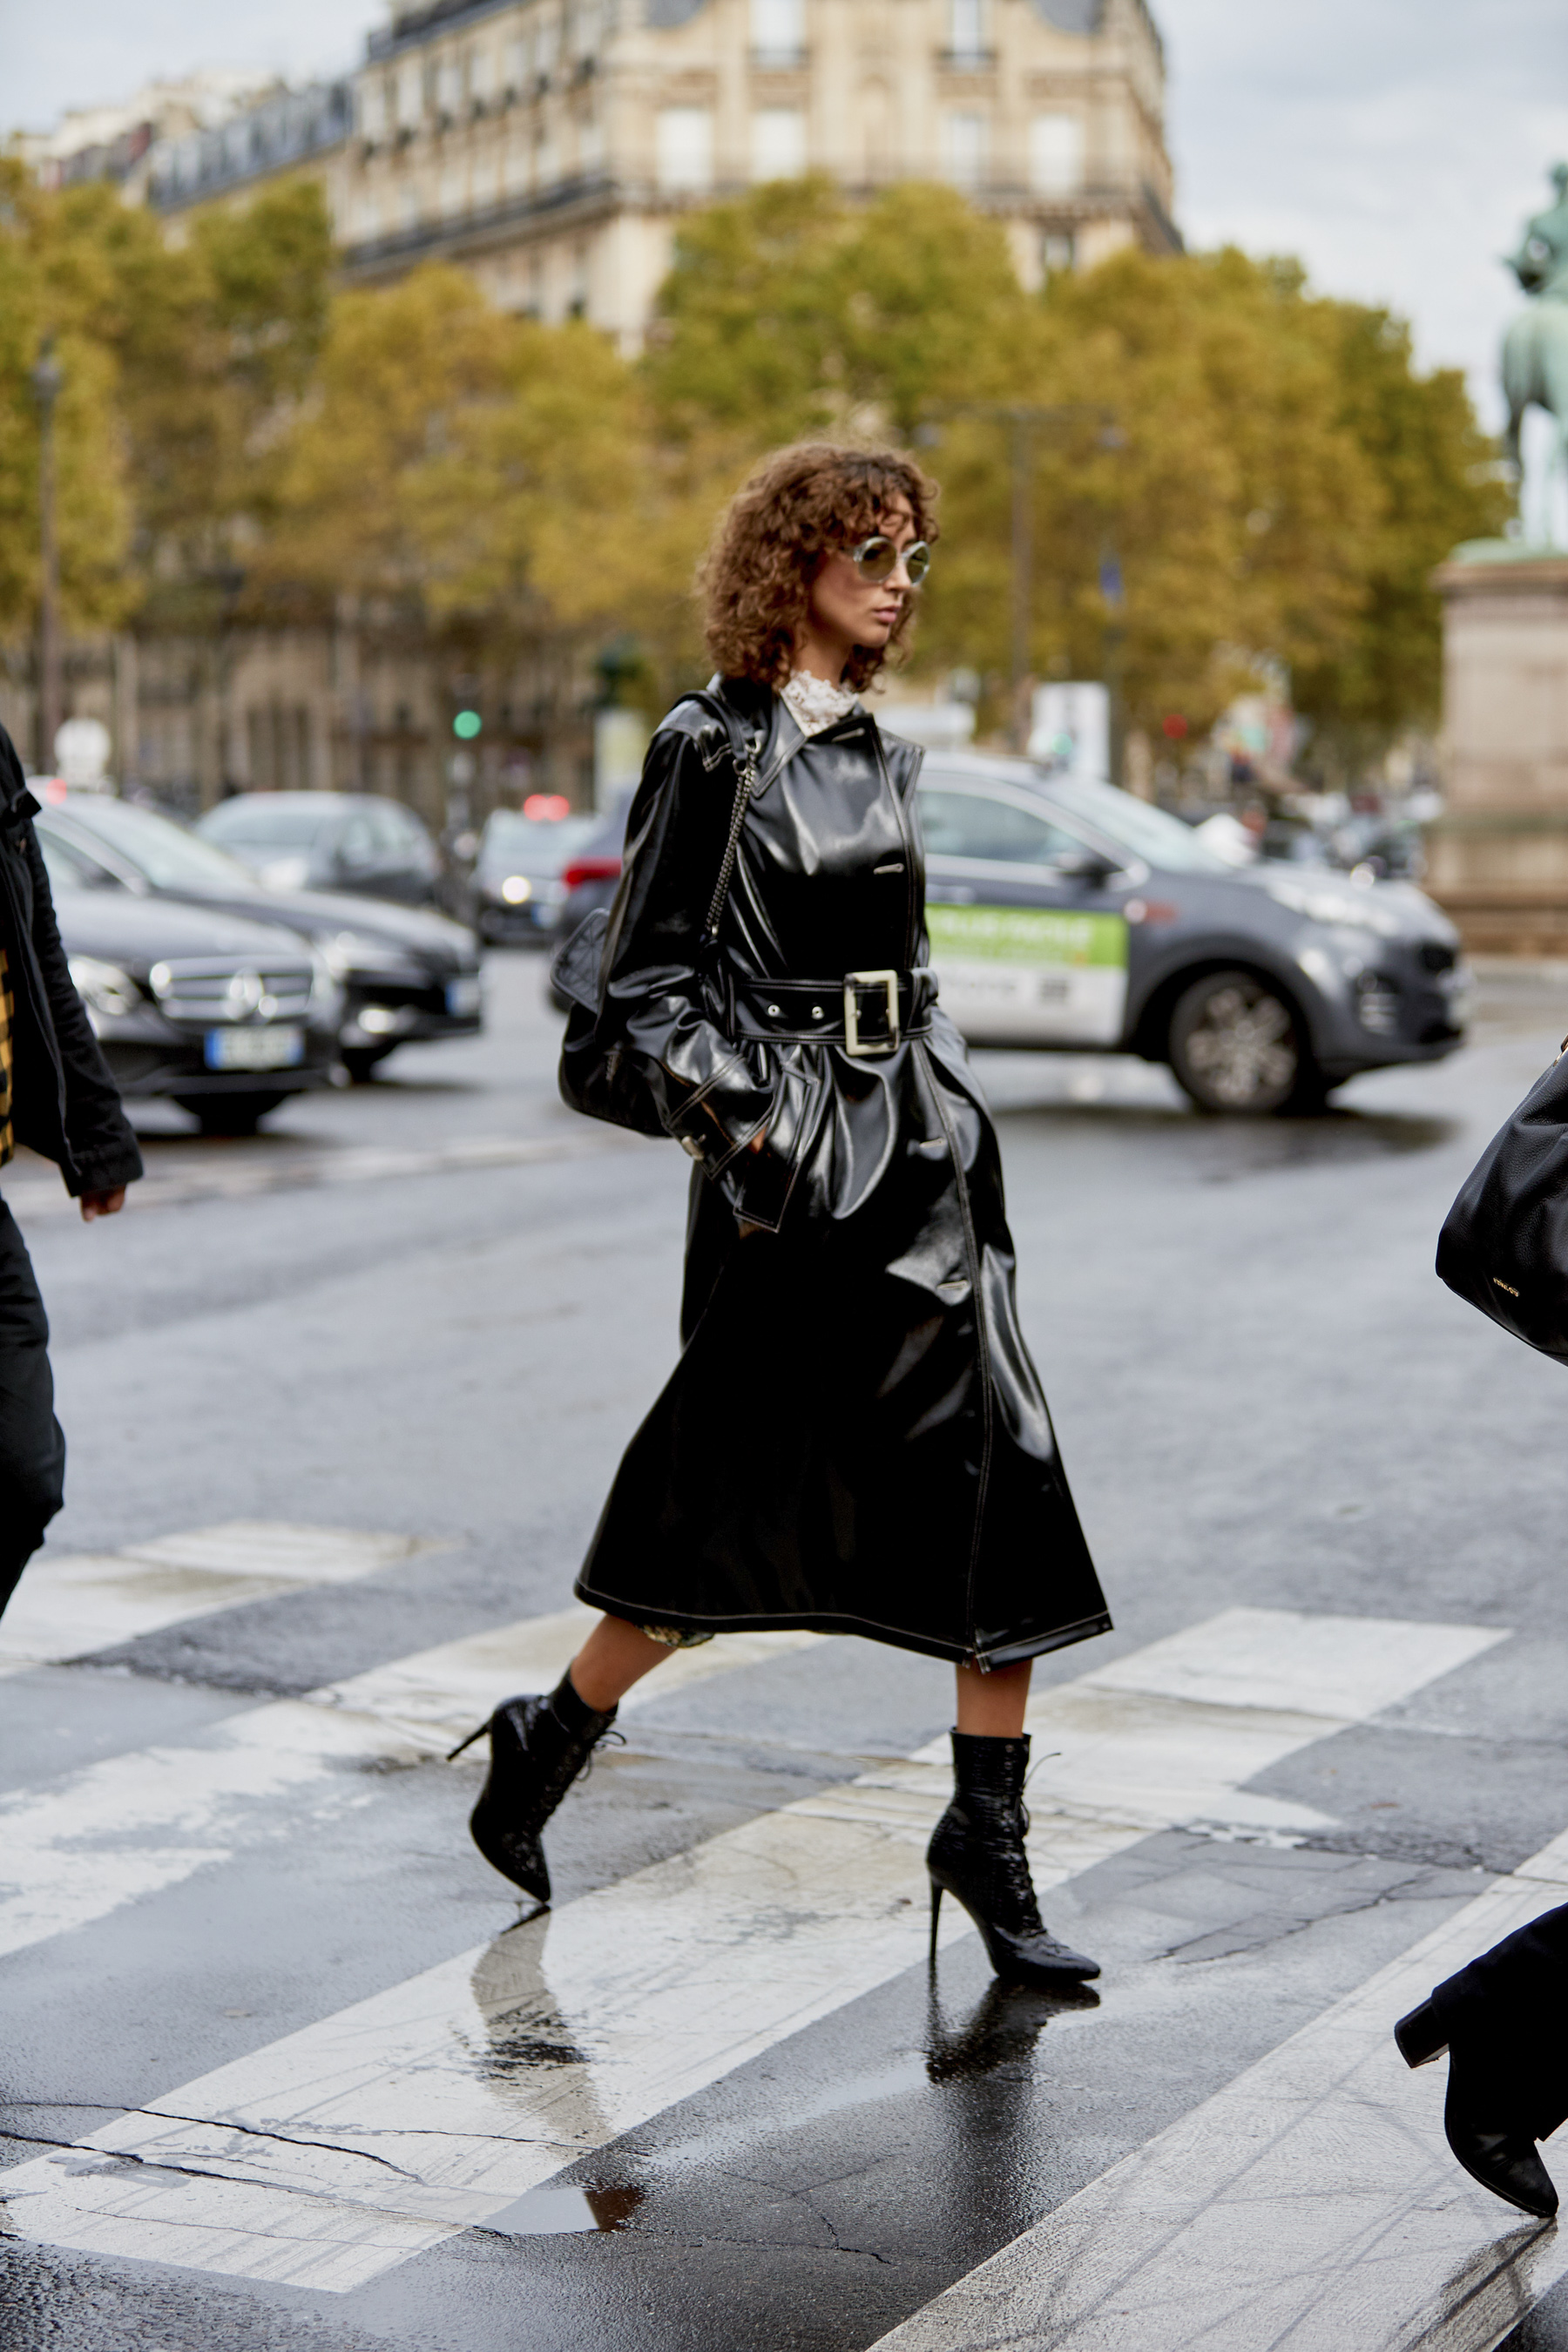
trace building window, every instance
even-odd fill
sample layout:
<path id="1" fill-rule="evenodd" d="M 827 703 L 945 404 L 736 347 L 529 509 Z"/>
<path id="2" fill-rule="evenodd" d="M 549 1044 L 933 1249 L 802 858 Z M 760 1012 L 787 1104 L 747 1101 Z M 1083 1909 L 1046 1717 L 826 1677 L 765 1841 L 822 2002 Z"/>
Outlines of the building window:
<path id="1" fill-rule="evenodd" d="M 412 231 L 419 226 L 421 208 L 418 190 L 412 182 L 405 182 L 400 190 L 400 210 L 403 227 L 406 231 Z"/>
<path id="2" fill-rule="evenodd" d="M 982 112 L 950 112 L 945 120 L 947 173 L 951 180 L 960 187 L 978 187 L 985 178 L 988 120 Z"/>
<path id="3" fill-rule="evenodd" d="M 447 218 L 454 218 L 465 210 L 464 175 L 460 167 L 452 167 L 443 173 L 440 184 L 440 205 L 442 213 Z"/>
<path id="4" fill-rule="evenodd" d="M 371 81 L 362 85 L 359 93 L 360 128 L 363 138 L 376 142 L 384 135 L 386 126 L 385 89 L 380 81 Z"/>
<path id="5" fill-rule="evenodd" d="M 1041 256 L 1043 271 L 1047 277 L 1074 268 L 1076 256 L 1075 238 L 1072 232 L 1047 231 L 1041 239 Z"/>
<path id="6" fill-rule="evenodd" d="M 408 60 L 403 67 L 397 82 L 397 112 L 400 127 L 412 130 L 419 123 L 423 111 L 422 73 L 417 60 Z"/>
<path id="7" fill-rule="evenodd" d="M 1083 185 L 1084 136 L 1082 119 L 1075 114 L 1057 112 L 1035 115 L 1029 125 L 1029 171 L 1031 190 L 1041 194 L 1070 194 L 1078 192 Z"/>
<path id="8" fill-rule="evenodd" d="M 471 99 L 479 105 L 489 103 L 494 86 L 494 59 L 492 51 L 487 47 L 478 47 L 470 53 L 468 67 L 468 86 Z"/>
<path id="9" fill-rule="evenodd" d="M 444 115 L 455 118 L 461 110 L 461 63 L 456 57 L 444 59 L 437 67 L 436 78 L 436 103 L 437 110 Z"/>
<path id="10" fill-rule="evenodd" d="M 793 67 L 803 61 L 805 54 L 805 0 L 751 0 L 751 26 L 754 62 L 763 67 Z"/>
<path id="11" fill-rule="evenodd" d="M 985 54 L 985 29 L 984 0 L 948 0 L 949 52 L 954 60 L 978 59 Z"/>
<path id="12" fill-rule="evenodd" d="M 709 189 L 713 181 L 713 117 L 710 109 L 691 107 L 668 107 L 658 110 L 656 127 L 657 175 L 660 188 L 672 191 Z"/>
<path id="13" fill-rule="evenodd" d="M 804 173 L 806 163 L 805 116 L 801 110 L 793 108 L 763 108 L 754 112 L 752 119 L 752 175 L 758 182 L 791 178 Z"/>

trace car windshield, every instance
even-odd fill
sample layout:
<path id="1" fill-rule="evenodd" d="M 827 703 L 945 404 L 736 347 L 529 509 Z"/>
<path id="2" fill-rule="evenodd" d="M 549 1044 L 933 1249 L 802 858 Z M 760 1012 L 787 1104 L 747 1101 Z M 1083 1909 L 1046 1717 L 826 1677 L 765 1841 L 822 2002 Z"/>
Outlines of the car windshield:
<path id="1" fill-rule="evenodd" d="M 277 799 L 268 795 L 247 793 L 218 805 L 202 818 L 202 830 L 209 839 L 242 847 L 285 851 L 311 848 L 327 824 L 343 814 L 342 800 L 330 809 L 316 803 Z"/>
<path id="2" fill-rule="evenodd" d="M 73 796 L 65 813 L 83 829 L 133 865 L 154 887 L 218 892 L 242 889 L 248 895 L 255 891 L 254 878 L 225 853 L 153 811 L 104 797 L 87 802 Z"/>
<path id="3" fill-rule="evenodd" d="M 1235 871 L 1178 818 L 1109 784 L 1086 779 L 1051 778 L 1046 790 L 1065 814 L 1081 816 L 1112 842 L 1152 866 L 1170 871 L 1226 876 Z"/>
<path id="4" fill-rule="evenodd" d="M 487 822 L 479 856 L 487 867 L 512 866 L 531 873 L 557 874 L 599 827 L 601 821 L 595 814 L 554 819 L 532 819 L 513 811 L 496 811 Z"/>

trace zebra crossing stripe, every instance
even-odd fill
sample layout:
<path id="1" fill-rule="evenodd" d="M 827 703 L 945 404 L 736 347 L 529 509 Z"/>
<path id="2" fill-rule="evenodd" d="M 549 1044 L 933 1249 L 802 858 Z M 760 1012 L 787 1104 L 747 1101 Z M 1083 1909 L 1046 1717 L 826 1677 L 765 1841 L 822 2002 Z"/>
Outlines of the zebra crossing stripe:
<path id="1" fill-rule="evenodd" d="M 187 1745 L 158 1746 L 106 1759 L 46 1784 L 0 1795 L 0 1955 L 83 1927 L 283 1831 L 287 1801 L 308 1790 L 318 1811 L 359 1802 L 363 1787 L 348 1768 L 367 1762 L 417 1761 L 446 1751 L 505 1695 L 552 1685 L 597 1617 L 576 1607 L 441 1645 L 310 1694 L 236 1712 Z M 710 1676 L 784 1654 L 819 1637 L 785 1633 L 746 1636 L 676 1654 L 627 1696 L 625 1712 Z"/>
<path id="2" fill-rule="evenodd" d="M 914 1756 L 788 1805 L 585 1896 L 168 2094 L 66 2150 L 16 2167 L 0 2183 L 12 2233 L 107 2257 L 144 2260 L 346 2293 L 465 2227 L 506 2230 L 509 2209 L 570 2163 L 917 1963 L 927 1934 L 922 1846 L 950 1787 L 939 1741 Z M 1037 1784 L 1036 1868 L 1043 1888 L 1136 1842 L 1155 1825 L 1197 1819 L 1279 1829 L 1318 1826 L 1323 1816 L 1247 1794 L 1240 1784 L 1268 1764 L 1406 1696 L 1505 1637 L 1496 1630 L 1237 1610 L 1043 1695 L 1029 1715 L 1041 1745 L 1065 1750 Z M 944 1941 L 969 1931 L 948 1906 Z M 1110 1792 L 1096 1812 L 1089 1788 Z"/>
<path id="3" fill-rule="evenodd" d="M 1034 2347 L 1044 2352 L 1188 2352 L 1195 2345 L 1232 2352 L 1265 2346 L 1297 2352 L 1492 2352 L 1568 2267 L 1568 2244 L 1553 2228 L 1528 2222 L 1468 2179 L 1448 2152 L 1441 2128 L 1447 2067 L 1408 2072 L 1392 2042 L 1392 2023 L 1452 1971 L 1516 1927 L 1568 1899 L 1568 1833 L 1564 1833 L 1202 2105 L 1127 2158 L 880 2340 L 872 2352 L 973 2352 L 977 2347 Z"/>
<path id="4" fill-rule="evenodd" d="M 111 1553 L 57 1556 L 46 1550 L 29 1565 L 0 1623 L 0 1675 L 19 1673 L 148 1635 L 178 1622 L 321 1584 L 353 1580 L 449 1547 L 438 1538 L 258 1521 L 237 1521 L 168 1536 Z"/>

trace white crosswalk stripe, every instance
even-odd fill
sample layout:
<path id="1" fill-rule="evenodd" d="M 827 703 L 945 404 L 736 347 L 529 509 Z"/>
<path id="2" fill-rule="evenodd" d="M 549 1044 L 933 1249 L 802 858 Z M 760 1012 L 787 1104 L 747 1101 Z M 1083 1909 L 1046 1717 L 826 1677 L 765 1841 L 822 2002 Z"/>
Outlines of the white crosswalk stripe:
<path id="1" fill-rule="evenodd" d="M 597 1617 L 576 1607 L 438 1646 L 307 1695 L 236 1712 L 187 1745 L 161 1746 L 110 1758 L 52 1781 L 0 1796 L 0 1955 L 81 1927 L 283 1832 L 286 1816 L 268 1806 L 309 1791 L 319 1813 L 363 1801 L 363 1785 L 345 1768 L 374 1762 L 414 1761 L 444 1752 L 512 1691 L 551 1687 Z M 629 1715 L 654 1696 L 790 1652 L 820 1637 L 787 1633 L 749 1635 L 677 1653 L 624 1702 Z"/>
<path id="2" fill-rule="evenodd" d="M 8 2226 L 17 2235 L 107 2256 L 150 2260 L 345 2293 L 467 2226 L 506 2230 L 509 2210 L 555 2171 L 900 1972 L 922 1956 L 926 1927 L 921 1847 L 948 1790 L 944 1742 L 735 1828 L 172 2092 L 64 2152 L 26 2162 L 3 2179 Z M 1506 1637 L 1488 1629 L 1237 1610 L 1041 1696 L 1029 1726 L 1052 1759 L 1034 1785 L 1036 1877 L 1045 1888 L 1168 1823 L 1200 1821 L 1289 1834 L 1321 1825 L 1321 1814 L 1243 1790 L 1264 1767 L 1389 1706 Z M 950 1906 L 945 1935 L 967 1931 Z"/>
<path id="3" fill-rule="evenodd" d="M 1568 1834 L 1563 1834 L 1245 2073 L 879 2341 L 872 2352 L 974 2352 L 974 2347 L 1040 2347 L 1040 2352 L 1252 2352 L 1265 2347 L 1289 2352 L 1490 2352 L 1568 2267 L 1568 2241 L 1518 2216 L 1468 2179 L 1450 2156 L 1441 2129 L 1446 2067 L 1408 2073 L 1393 2044 L 1391 2023 L 1479 1951 L 1568 1898 Z"/>
<path id="4" fill-rule="evenodd" d="M 0 1622 L 0 1675 L 15 1674 L 145 1636 L 182 1621 L 319 1585 L 351 1580 L 450 1547 L 437 1538 L 260 1521 L 239 1521 L 174 1534 L 109 1553 L 57 1556 L 46 1550 L 31 1562 Z"/>

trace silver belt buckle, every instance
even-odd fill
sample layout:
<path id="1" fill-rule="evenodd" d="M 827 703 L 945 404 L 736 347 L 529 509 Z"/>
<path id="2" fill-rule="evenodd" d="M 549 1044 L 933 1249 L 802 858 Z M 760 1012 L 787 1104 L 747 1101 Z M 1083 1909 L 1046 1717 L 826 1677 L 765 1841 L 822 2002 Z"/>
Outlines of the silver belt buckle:
<path id="1" fill-rule="evenodd" d="M 884 1055 L 897 1050 L 902 1040 L 899 1011 L 899 972 L 894 969 L 854 972 L 845 975 L 843 993 L 846 1053 L 852 1057 L 864 1058 Z M 883 989 L 888 1007 L 888 1037 L 862 1044 L 859 1036 L 858 992 L 861 987 Z"/>

